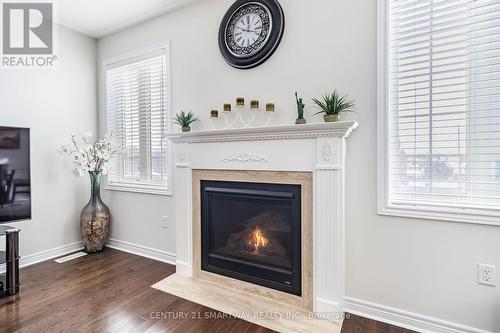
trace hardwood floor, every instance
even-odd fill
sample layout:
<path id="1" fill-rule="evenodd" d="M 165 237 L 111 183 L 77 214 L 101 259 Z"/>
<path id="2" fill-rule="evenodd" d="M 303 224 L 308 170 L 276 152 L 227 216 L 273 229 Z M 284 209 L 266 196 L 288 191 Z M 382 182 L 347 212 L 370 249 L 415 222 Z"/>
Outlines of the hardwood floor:
<path id="1" fill-rule="evenodd" d="M 416 333 L 416 332 L 384 323 L 358 316 L 347 314 L 348 319 L 344 320 L 342 329 L 342 333 Z"/>
<path id="2" fill-rule="evenodd" d="M 174 266 L 111 249 L 107 249 L 101 253 L 86 256 L 61 264 L 50 261 L 21 269 L 21 292 L 16 296 L 0 299 L 0 332 L 38 332 L 42 333 L 63 332 L 185 332 L 194 333 L 203 332 L 224 333 L 228 332 L 247 333 L 267 333 L 272 331 L 154 289 L 149 286 L 175 272 Z M 361 333 L 365 332 L 384 333 L 407 333 L 411 332 L 396 327 L 352 315 L 345 323 L 341 333 Z"/>

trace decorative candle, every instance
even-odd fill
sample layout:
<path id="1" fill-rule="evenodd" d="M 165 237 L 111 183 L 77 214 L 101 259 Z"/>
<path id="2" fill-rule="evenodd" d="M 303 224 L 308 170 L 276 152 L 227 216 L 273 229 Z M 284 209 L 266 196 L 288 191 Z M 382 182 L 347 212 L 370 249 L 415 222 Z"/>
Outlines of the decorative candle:
<path id="1" fill-rule="evenodd" d="M 259 101 L 257 100 L 253 100 L 249 103 L 251 104 L 251 108 L 252 110 L 256 110 L 259 109 Z"/>
<path id="2" fill-rule="evenodd" d="M 266 112 L 274 112 L 275 110 L 275 105 L 272 103 L 267 103 L 266 106 Z"/>
<path id="3" fill-rule="evenodd" d="M 231 104 L 224 104 L 224 111 L 226 112 L 230 112 L 232 109 Z"/>
<path id="4" fill-rule="evenodd" d="M 236 100 L 236 105 L 242 107 L 245 105 L 245 101 L 243 97 L 238 97 Z"/>
<path id="5" fill-rule="evenodd" d="M 219 114 L 218 110 L 212 110 L 211 113 L 211 117 L 214 118 L 218 118 L 218 112 Z"/>

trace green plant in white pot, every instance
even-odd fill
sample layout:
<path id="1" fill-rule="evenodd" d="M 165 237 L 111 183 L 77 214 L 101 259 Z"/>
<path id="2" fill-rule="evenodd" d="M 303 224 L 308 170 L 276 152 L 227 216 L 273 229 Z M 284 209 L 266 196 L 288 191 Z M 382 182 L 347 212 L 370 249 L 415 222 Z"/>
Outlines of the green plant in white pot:
<path id="1" fill-rule="evenodd" d="M 198 119 L 193 112 L 189 111 L 191 112 L 180 111 L 180 112 L 175 115 L 177 116 L 173 119 L 177 125 L 181 126 L 182 132 L 190 132 L 191 128 L 191 124 L 197 121 L 198 121 Z"/>
<path id="2" fill-rule="evenodd" d="M 355 105 L 354 101 L 348 99 L 348 96 L 341 96 L 336 89 L 332 93 L 324 95 L 321 100 L 319 99 L 313 98 L 313 101 L 316 105 L 321 111 L 317 112 L 315 115 L 323 113 L 325 122 L 334 122 L 339 120 L 342 115 L 348 112 L 354 112 Z"/>

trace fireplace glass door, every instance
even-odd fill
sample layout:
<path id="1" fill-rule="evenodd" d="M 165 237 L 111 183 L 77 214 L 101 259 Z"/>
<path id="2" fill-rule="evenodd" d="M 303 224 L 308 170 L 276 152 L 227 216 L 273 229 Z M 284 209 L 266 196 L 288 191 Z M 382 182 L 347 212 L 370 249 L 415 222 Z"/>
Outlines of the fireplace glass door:
<path id="1" fill-rule="evenodd" d="M 300 185 L 295 185 L 210 181 L 201 181 L 202 230 L 202 270 L 223 275 L 297 295 L 301 295 L 301 198 Z"/>

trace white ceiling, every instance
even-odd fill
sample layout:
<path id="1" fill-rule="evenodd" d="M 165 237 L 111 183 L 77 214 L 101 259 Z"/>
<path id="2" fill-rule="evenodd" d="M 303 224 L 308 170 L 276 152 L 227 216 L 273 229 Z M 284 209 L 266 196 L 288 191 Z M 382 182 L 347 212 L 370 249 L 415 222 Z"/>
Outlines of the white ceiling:
<path id="1" fill-rule="evenodd" d="M 142 22 L 184 5 L 191 3 L 198 0 L 55 0 L 56 20 L 59 24 L 94 38 L 101 38 L 107 35 Z"/>

